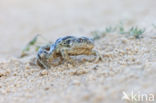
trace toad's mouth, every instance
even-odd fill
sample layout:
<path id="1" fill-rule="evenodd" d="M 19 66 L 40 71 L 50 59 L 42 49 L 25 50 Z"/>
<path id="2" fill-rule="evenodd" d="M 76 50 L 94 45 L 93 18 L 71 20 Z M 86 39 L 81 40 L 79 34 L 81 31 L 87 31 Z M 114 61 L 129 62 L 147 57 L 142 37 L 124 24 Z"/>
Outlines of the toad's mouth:
<path id="1" fill-rule="evenodd" d="M 70 48 L 77 49 L 91 49 L 95 46 L 93 45 L 92 45 L 84 44 L 86 45 L 82 44 L 77 44 L 79 45 L 75 45 Z"/>

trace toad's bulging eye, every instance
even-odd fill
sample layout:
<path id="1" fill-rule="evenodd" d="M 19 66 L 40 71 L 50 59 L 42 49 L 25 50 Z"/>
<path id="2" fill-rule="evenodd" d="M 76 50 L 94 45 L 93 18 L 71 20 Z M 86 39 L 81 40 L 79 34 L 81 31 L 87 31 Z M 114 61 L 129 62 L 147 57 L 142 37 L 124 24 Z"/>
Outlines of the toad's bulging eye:
<path id="1" fill-rule="evenodd" d="M 71 40 L 67 40 L 67 42 L 66 40 L 67 44 L 70 44 Z"/>
<path id="2" fill-rule="evenodd" d="M 68 43 L 65 42 L 62 44 L 66 45 Z"/>
<path id="3" fill-rule="evenodd" d="M 81 43 L 82 41 L 83 43 L 83 38 L 82 40 L 81 38 L 77 41 Z"/>
<path id="4" fill-rule="evenodd" d="M 63 42 L 59 44 L 62 46 L 68 44 L 65 42 Z"/>

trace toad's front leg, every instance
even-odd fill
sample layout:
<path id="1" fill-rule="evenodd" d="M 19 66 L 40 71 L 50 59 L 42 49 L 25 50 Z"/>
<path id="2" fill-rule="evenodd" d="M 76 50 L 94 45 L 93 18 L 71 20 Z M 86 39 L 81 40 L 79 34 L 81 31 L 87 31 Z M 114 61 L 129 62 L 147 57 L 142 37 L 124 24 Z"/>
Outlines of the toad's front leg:
<path id="1" fill-rule="evenodd" d="M 71 50 L 68 48 L 62 48 L 60 51 L 62 58 L 66 61 L 72 64 L 73 65 L 75 65 L 75 63 L 72 58 L 68 55 L 68 52 Z"/>
<path id="2" fill-rule="evenodd" d="M 61 64 L 63 60 L 62 56 L 58 55 L 57 56 L 54 52 L 54 54 L 50 54 L 50 56 L 48 60 L 47 60 L 49 64 L 54 65 L 52 66 L 57 66 Z M 58 61 L 54 61 L 58 58 L 60 59 Z"/>
<path id="3" fill-rule="evenodd" d="M 50 69 L 50 65 L 47 60 L 48 60 L 49 56 L 48 49 L 49 51 L 50 46 L 48 45 L 41 47 L 38 52 L 37 54 L 37 58 L 36 62 L 40 67 L 48 69 L 49 67 Z"/>
<path id="4" fill-rule="evenodd" d="M 103 61 L 103 58 L 99 52 L 95 50 L 92 50 L 90 53 L 90 55 L 92 55 L 96 56 L 95 61 L 95 62 L 99 62 L 97 61 L 101 60 Z"/>
<path id="5" fill-rule="evenodd" d="M 47 60 L 48 60 L 46 56 L 48 54 L 42 54 L 38 56 L 36 62 L 39 66 L 43 68 L 48 69 L 50 68 L 50 65 Z"/>

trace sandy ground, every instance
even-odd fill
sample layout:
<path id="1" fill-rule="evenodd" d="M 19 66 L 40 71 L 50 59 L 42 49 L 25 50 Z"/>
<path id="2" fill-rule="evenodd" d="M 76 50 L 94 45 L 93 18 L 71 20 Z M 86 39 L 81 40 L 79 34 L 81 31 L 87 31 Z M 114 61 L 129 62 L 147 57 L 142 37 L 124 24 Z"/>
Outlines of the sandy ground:
<path id="1" fill-rule="evenodd" d="M 29 0 L 25 1 L 17 0 L 9 1 L 11 0 L 1 0 L 0 3 L 0 48 L 0 103 L 54 103 L 126 103 L 132 103 L 129 101 L 121 100 L 123 91 L 130 97 L 132 91 L 138 94 L 151 94 L 155 96 L 155 102 L 156 100 L 156 82 L 155 84 L 156 77 L 155 73 L 156 73 L 156 29 L 152 24 L 156 25 L 156 14 L 155 10 L 156 0 L 87 0 L 47 0 L 43 1 L 39 0 Z M 75 67 L 63 64 L 48 70 L 41 69 L 37 66 L 29 65 L 31 56 L 22 59 L 16 58 L 20 55 L 21 51 L 28 41 L 34 37 L 38 33 L 43 35 L 50 41 L 54 41 L 59 37 L 69 35 L 82 36 L 80 35 L 90 36 L 89 33 L 95 30 L 103 30 L 106 26 L 118 24 L 121 21 L 125 22 L 127 27 L 129 26 L 136 25 L 146 28 L 146 32 L 143 34 L 143 38 L 139 39 L 129 38 L 123 35 L 117 34 L 119 33 L 113 34 L 109 33 L 99 40 L 95 41 L 95 46 L 102 55 L 105 61 L 97 63 L 82 62 L 78 60 Z"/>

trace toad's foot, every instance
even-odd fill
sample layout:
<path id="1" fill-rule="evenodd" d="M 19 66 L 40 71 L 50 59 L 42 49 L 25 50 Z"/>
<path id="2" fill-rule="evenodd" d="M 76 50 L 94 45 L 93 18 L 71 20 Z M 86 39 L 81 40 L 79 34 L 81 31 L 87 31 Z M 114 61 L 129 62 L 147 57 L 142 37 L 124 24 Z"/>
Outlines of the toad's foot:
<path id="1" fill-rule="evenodd" d="M 95 59 L 91 60 L 87 60 L 90 62 L 94 62 L 93 61 L 97 63 L 98 62 L 101 60 L 102 62 L 103 60 L 103 58 L 98 51 L 94 50 L 91 50 L 93 51 L 89 53 L 89 55 L 93 55 L 96 56 Z"/>
<path id="2" fill-rule="evenodd" d="M 103 60 L 103 58 L 101 54 L 97 51 L 93 51 L 93 54 L 97 55 L 96 56 L 95 62 L 97 62 L 101 60 L 102 62 Z"/>
<path id="3" fill-rule="evenodd" d="M 37 58 L 36 62 L 39 66 L 43 68 L 48 69 L 51 67 L 49 61 L 48 63 L 49 54 L 47 53 L 44 53 L 40 54 Z"/>
<path id="4" fill-rule="evenodd" d="M 47 60 L 43 61 L 44 60 L 37 59 L 36 61 L 36 65 L 37 63 L 41 68 L 48 69 L 51 67 L 49 63 L 48 64 Z"/>

